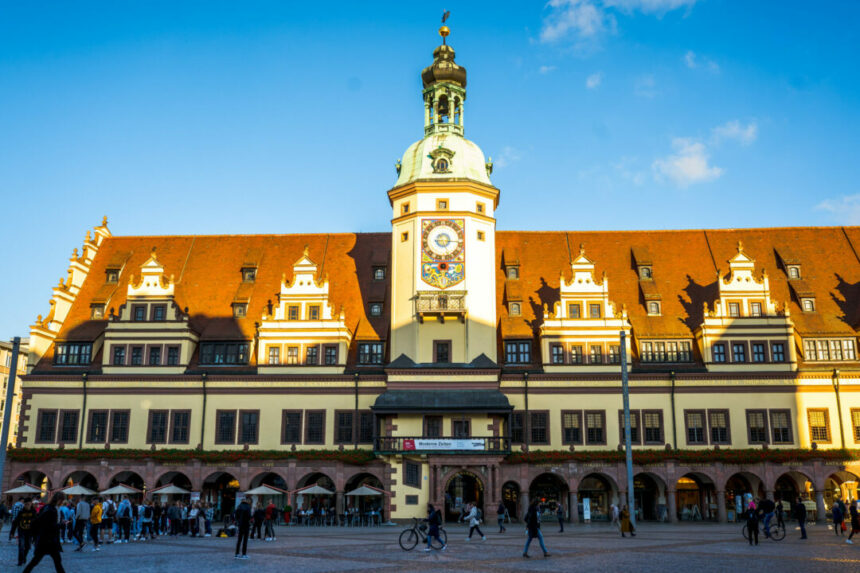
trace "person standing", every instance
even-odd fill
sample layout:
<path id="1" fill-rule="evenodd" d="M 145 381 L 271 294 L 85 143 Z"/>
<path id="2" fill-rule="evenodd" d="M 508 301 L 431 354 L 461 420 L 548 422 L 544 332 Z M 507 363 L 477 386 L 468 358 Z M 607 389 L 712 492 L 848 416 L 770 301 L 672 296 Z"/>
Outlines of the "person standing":
<path id="1" fill-rule="evenodd" d="M 74 551 L 81 551 L 86 543 L 85 538 L 91 512 L 91 504 L 86 500 L 82 496 L 76 506 L 75 515 L 75 521 L 74 536 L 79 546 Z"/>
<path id="2" fill-rule="evenodd" d="M 206 502 L 204 505 L 204 517 L 205 537 L 211 537 L 212 533 L 212 525 L 214 514 L 214 509 L 211 503 Z"/>
<path id="3" fill-rule="evenodd" d="M 807 539 L 806 526 L 805 528 L 806 522 L 807 510 L 801 498 L 799 496 L 796 501 L 795 510 L 795 514 L 797 518 L 799 526 L 801 530 L 801 539 Z"/>
<path id="4" fill-rule="evenodd" d="M 505 515 L 507 511 L 505 506 L 503 502 L 500 502 L 497 511 L 497 517 L 499 528 L 499 533 L 503 533 L 507 530 L 504 526 Z"/>
<path id="5" fill-rule="evenodd" d="M 468 506 L 469 510 L 468 514 L 463 519 L 464 521 L 468 520 L 470 527 L 469 534 L 465 541 L 470 541 L 474 532 L 477 531 L 484 542 L 486 537 L 479 528 L 480 520 L 478 509 L 475 503 L 470 503 Z"/>
<path id="6" fill-rule="evenodd" d="M 23 499 L 19 497 L 19 500 L 13 504 L 10 513 L 10 517 L 12 521 L 8 538 L 10 542 L 14 539 L 17 527 L 16 523 L 16 519 L 19 512 L 23 509 L 24 505 Z"/>
<path id="7" fill-rule="evenodd" d="M 262 535 L 261 533 L 263 522 L 265 518 L 265 512 L 258 501 L 254 506 L 252 517 L 252 527 L 250 537 L 250 539 L 255 539 L 255 533 L 256 535 L 256 539 L 261 539 Z"/>
<path id="8" fill-rule="evenodd" d="M 746 519 L 746 523 L 750 545 L 753 545 L 753 541 L 757 546 L 759 543 L 759 524 L 758 513 L 753 505 L 751 503 L 743 515 Z"/>
<path id="9" fill-rule="evenodd" d="M 33 557 L 24 570 L 24 573 L 30 573 L 45 555 L 50 556 L 53 561 L 56 573 L 65 573 L 60 554 L 62 550 L 60 543 L 60 535 L 58 505 L 62 506 L 66 496 L 61 492 L 56 492 L 48 504 L 43 507 L 33 522 L 33 531 L 37 537 Z"/>
<path id="10" fill-rule="evenodd" d="M 842 533 L 842 525 L 844 521 L 844 515 L 840 506 L 840 502 L 841 500 L 837 497 L 833 504 L 831 508 L 832 514 L 832 518 L 835 535 L 840 536 Z"/>
<path id="11" fill-rule="evenodd" d="M 564 522 L 565 514 L 564 508 L 561 502 L 558 502 L 556 512 L 560 529 L 559 528 L 559 533 L 563 533 L 564 529 L 563 526 Z"/>
<path id="12" fill-rule="evenodd" d="M 857 501 L 852 501 L 849 506 L 849 511 L 851 527 L 851 531 L 847 539 L 846 538 L 846 543 L 853 544 L 852 539 L 855 533 L 860 532 L 860 513 L 857 508 Z"/>
<path id="13" fill-rule="evenodd" d="M 36 515 L 35 509 L 33 507 L 31 500 L 25 498 L 22 509 L 18 513 L 13 525 L 18 530 L 18 566 L 25 565 L 32 542 L 33 525 Z"/>
<path id="14" fill-rule="evenodd" d="M 432 550 L 432 539 L 436 539 L 442 546 L 440 550 L 444 551 L 447 549 L 447 545 L 441 540 L 439 533 L 439 529 L 442 520 L 440 512 L 436 510 L 433 505 L 428 503 L 427 507 L 428 515 L 428 525 L 427 546 L 424 551 L 429 552 Z"/>
<path id="15" fill-rule="evenodd" d="M 90 531 L 90 536 L 94 546 L 94 551 L 100 551 L 99 532 L 102 526 L 102 519 L 103 513 L 101 501 L 97 496 L 93 502 L 89 517 Z"/>
<path id="16" fill-rule="evenodd" d="M 277 509 L 272 500 L 269 500 L 269 504 L 265 507 L 265 529 L 266 541 L 275 541 L 274 522 L 277 513 Z"/>
<path id="17" fill-rule="evenodd" d="M 248 559 L 247 552 L 247 547 L 251 524 L 251 508 L 249 503 L 249 499 L 245 497 L 236 509 L 235 514 L 237 533 L 237 541 L 235 555 L 235 559 Z"/>
<path id="18" fill-rule="evenodd" d="M 540 528 L 540 514 L 538 501 L 534 499 L 529 507 L 524 519 L 527 531 L 527 540 L 524 547 L 523 554 L 523 558 L 529 558 L 528 551 L 531 542 L 534 538 L 538 539 L 545 558 L 550 555 L 545 545 L 543 537 Z"/>
<path id="19" fill-rule="evenodd" d="M 118 543 L 128 543 L 131 529 L 132 509 L 131 504 L 127 496 L 124 495 L 116 511 L 119 532 L 118 539 L 119 537 Z"/>
<path id="20" fill-rule="evenodd" d="M 140 527 L 139 540 L 146 540 L 148 534 L 150 540 L 156 539 L 153 526 L 154 513 L 152 505 L 149 500 L 144 500 L 139 507 L 140 520 L 141 524 Z"/>
<path id="21" fill-rule="evenodd" d="M 635 529 L 630 519 L 630 512 L 627 505 L 624 505 L 620 512 L 621 536 L 625 538 L 625 533 L 630 533 L 631 537 L 635 537 Z"/>

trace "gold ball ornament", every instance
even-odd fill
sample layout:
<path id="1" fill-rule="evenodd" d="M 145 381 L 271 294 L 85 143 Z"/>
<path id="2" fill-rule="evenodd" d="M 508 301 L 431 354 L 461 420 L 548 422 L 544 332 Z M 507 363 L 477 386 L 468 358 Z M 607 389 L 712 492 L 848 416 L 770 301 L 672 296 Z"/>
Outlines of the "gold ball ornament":
<path id="1" fill-rule="evenodd" d="M 450 33 L 450 29 L 446 26 L 443 25 L 439 30 L 439 35 L 444 38 L 448 36 Z"/>

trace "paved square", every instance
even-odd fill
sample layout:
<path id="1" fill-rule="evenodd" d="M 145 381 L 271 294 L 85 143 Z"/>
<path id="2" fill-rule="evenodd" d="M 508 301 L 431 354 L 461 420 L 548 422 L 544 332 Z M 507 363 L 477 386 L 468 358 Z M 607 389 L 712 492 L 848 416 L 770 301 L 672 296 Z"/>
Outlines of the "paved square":
<path id="1" fill-rule="evenodd" d="M 533 542 L 528 560 L 521 557 L 525 537 L 522 525 L 509 526 L 507 534 L 497 534 L 491 525 L 486 526 L 487 541 L 465 541 L 467 527 L 448 524 L 449 550 L 445 552 L 403 551 L 397 542 L 401 527 L 381 527 L 368 529 L 280 527 L 276 542 L 253 540 L 249 543 L 249 561 L 237 561 L 232 557 L 236 538 L 161 538 L 155 541 L 102 546 L 102 551 L 93 552 L 89 545 L 83 554 L 68 550 L 62 555 L 68 572 L 121 571 L 125 573 L 173 571 L 204 571 L 208 573 L 227 571 L 271 572 L 278 571 L 322 572 L 331 571 L 571 571 L 678 571 L 777 570 L 781 572 L 840 571 L 860 571 L 860 537 L 857 545 L 848 545 L 827 526 L 809 526 L 809 540 L 802 541 L 792 524 L 784 541 L 776 542 L 762 539 L 758 547 L 750 547 L 740 534 L 741 525 L 691 524 L 678 525 L 642 524 L 636 538 L 623 538 L 607 525 L 573 525 L 560 535 L 552 524 L 545 524 L 544 533 L 551 556 L 544 560 L 539 547 Z M 0 571 L 16 571 L 16 545 L 6 542 L 5 530 L 0 547 Z M 54 571 L 50 560 L 45 560 L 35 571 Z"/>

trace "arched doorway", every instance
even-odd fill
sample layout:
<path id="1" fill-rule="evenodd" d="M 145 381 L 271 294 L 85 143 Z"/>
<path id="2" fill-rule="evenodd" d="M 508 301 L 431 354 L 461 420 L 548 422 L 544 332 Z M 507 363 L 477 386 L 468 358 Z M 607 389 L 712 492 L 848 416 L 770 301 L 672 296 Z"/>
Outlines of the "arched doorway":
<path id="1" fill-rule="evenodd" d="M 483 495 L 484 485 L 481 479 L 474 473 L 467 471 L 461 471 L 450 478 L 446 486 L 445 495 L 445 516 L 447 521 L 457 521 L 461 516 L 467 503 L 476 503 L 477 507 L 486 515 L 483 505 Z"/>
<path id="2" fill-rule="evenodd" d="M 231 474 L 227 472 L 216 472 L 206 477 L 203 483 L 201 494 L 201 500 L 213 506 L 215 519 L 219 520 L 233 511 L 237 505 L 237 493 L 240 487 L 238 480 Z"/>
<path id="3" fill-rule="evenodd" d="M 373 495 L 347 495 L 363 486 L 368 486 L 376 490 L 384 490 L 381 482 L 376 476 L 363 472 L 353 475 L 346 483 L 344 494 L 344 508 L 340 513 L 352 514 L 356 512 L 360 515 L 365 515 L 372 511 L 379 512 L 382 518 L 382 522 L 385 522 L 388 516 L 386 510 L 386 494 L 381 492 Z"/>
<path id="4" fill-rule="evenodd" d="M 710 478 L 702 474 L 688 473 L 681 477 L 676 483 L 676 498 L 677 518 L 682 521 L 716 521 L 718 517 L 716 491 L 715 485 Z"/>
<path id="5" fill-rule="evenodd" d="M 53 488 L 50 480 L 46 474 L 37 470 L 29 470 L 29 471 L 21 473 L 11 485 L 10 489 L 26 484 L 28 484 L 40 488 L 47 493 Z M 16 499 L 22 496 L 16 496 L 15 499 Z"/>
<path id="6" fill-rule="evenodd" d="M 763 499 L 765 495 L 761 480 L 755 475 L 744 472 L 733 474 L 727 481 L 725 487 L 725 493 L 726 513 L 728 522 L 739 521 L 742 514 L 754 499 Z"/>
<path id="7" fill-rule="evenodd" d="M 800 491 L 796 482 L 788 474 L 784 474 L 776 480 L 774 490 L 774 498 L 783 502 L 784 517 L 788 517 L 791 513 L 790 509 L 798 498 Z"/>
<path id="8" fill-rule="evenodd" d="M 578 492 L 578 510 L 580 522 L 591 521 L 607 521 L 611 519 L 609 506 L 618 490 L 607 476 L 600 474 L 590 474 L 580 481 Z"/>
<path id="9" fill-rule="evenodd" d="M 665 495 L 665 485 L 660 478 L 647 473 L 641 473 L 634 476 L 634 497 L 637 515 L 637 520 L 656 521 L 668 521 L 668 513 Z"/>
<path id="10" fill-rule="evenodd" d="M 557 521 L 557 515 L 556 513 L 558 505 L 563 506 L 566 517 L 570 515 L 568 505 L 568 486 L 564 479 L 552 473 L 544 473 L 535 478 L 532 482 L 529 489 L 529 500 L 536 500 L 540 503 L 541 515 L 541 521 Z"/>
<path id="11" fill-rule="evenodd" d="M 79 485 L 97 492 L 99 491 L 99 487 L 97 479 L 90 473 L 86 471 L 80 470 L 71 473 L 64 479 L 61 487 L 67 487 L 75 485 Z"/>
<path id="12" fill-rule="evenodd" d="M 123 471 L 112 477 L 108 484 L 108 489 L 120 485 L 125 485 L 144 491 L 145 485 L 143 478 L 135 472 L 131 471 Z"/>
<path id="13" fill-rule="evenodd" d="M 171 471 L 163 474 L 159 477 L 156 483 L 156 487 L 160 487 L 168 484 L 172 484 L 178 487 L 191 491 L 192 487 L 191 481 L 184 473 L 176 471 Z"/>
<path id="14" fill-rule="evenodd" d="M 824 493 L 825 499 L 825 505 L 828 510 L 832 506 L 836 499 L 840 499 L 847 504 L 848 500 L 858 500 L 858 482 L 860 478 L 856 475 L 845 470 L 841 470 L 830 475 L 827 480 Z"/>
<path id="15" fill-rule="evenodd" d="M 521 514 L 520 501 L 520 491 L 518 483 L 508 481 L 504 484 L 501 491 L 501 498 L 504 505 L 507 510 L 509 516 L 512 521 L 517 520 Z M 523 514 L 526 508 L 522 508 Z"/>
<path id="16" fill-rule="evenodd" d="M 336 490 L 333 480 L 328 476 L 320 472 L 314 472 L 303 477 L 297 483 L 297 490 L 309 486 L 317 485 L 333 493 L 329 494 L 304 494 L 300 492 L 296 493 L 295 509 L 314 509 L 316 514 L 319 508 L 327 510 L 335 505 L 335 499 L 334 495 Z"/>

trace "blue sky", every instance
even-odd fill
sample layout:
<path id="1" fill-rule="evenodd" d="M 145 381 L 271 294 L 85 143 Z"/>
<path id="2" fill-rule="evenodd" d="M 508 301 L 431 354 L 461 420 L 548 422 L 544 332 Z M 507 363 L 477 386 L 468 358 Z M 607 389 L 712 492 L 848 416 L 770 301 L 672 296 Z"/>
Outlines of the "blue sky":
<path id="1" fill-rule="evenodd" d="M 450 42 L 469 74 L 466 135 L 495 160 L 494 182 L 503 193 L 497 215 L 499 229 L 645 229 L 860 224 L 860 170 L 857 159 L 860 128 L 860 2 L 731 2 L 727 0 L 553 0 L 549 2 L 345 2 L 207 2 L 6 2 L 0 11 L 0 192 L 5 207 L 0 233 L 6 252 L 0 336 L 25 335 L 37 314 L 47 312 L 52 287 L 65 272 L 71 252 L 105 213 L 115 234 L 221 234 L 388 231 L 390 212 L 385 192 L 395 181 L 394 161 L 423 133 L 419 70 L 430 63 L 443 7 L 452 11 Z"/>

